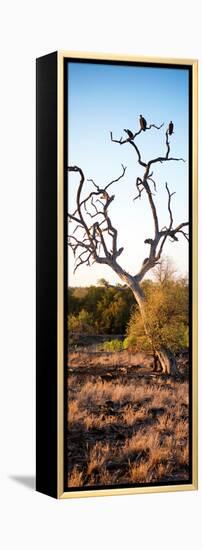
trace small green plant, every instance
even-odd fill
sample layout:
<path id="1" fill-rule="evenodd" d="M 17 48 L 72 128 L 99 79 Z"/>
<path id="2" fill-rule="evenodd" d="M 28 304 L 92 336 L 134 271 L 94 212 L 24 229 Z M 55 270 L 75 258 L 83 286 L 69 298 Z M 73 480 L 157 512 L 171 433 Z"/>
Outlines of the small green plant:
<path id="1" fill-rule="evenodd" d="M 135 342 L 132 338 L 126 337 L 123 341 L 123 349 L 126 350 L 134 347 L 135 346 Z"/>
<path id="2" fill-rule="evenodd" d="M 108 341 L 104 343 L 103 347 L 104 351 L 109 352 L 118 352 L 123 350 L 123 342 L 121 340 L 115 339 L 114 340 Z"/>

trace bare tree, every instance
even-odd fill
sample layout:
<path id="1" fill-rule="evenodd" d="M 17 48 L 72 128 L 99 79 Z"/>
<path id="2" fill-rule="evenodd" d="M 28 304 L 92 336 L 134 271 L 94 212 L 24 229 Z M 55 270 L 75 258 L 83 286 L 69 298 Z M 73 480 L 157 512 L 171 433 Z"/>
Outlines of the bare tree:
<path id="1" fill-rule="evenodd" d="M 175 226 L 171 207 L 173 193 L 170 192 L 167 182 L 164 184 L 167 196 L 167 204 L 169 223 L 163 227 L 159 227 L 159 219 L 155 201 L 155 194 L 157 190 L 157 185 L 153 175 L 154 165 L 170 162 L 186 161 L 181 158 L 172 157 L 170 153 L 169 130 L 165 132 L 165 154 L 146 161 L 142 159 L 142 155 L 136 141 L 137 136 L 143 131 L 149 131 L 153 128 L 159 131 L 164 125 L 149 124 L 145 129 L 140 128 L 136 133 L 126 131 L 128 138 L 114 139 L 111 131 L 110 133 L 111 141 L 117 144 L 129 146 L 133 148 L 138 162 L 143 170 L 142 176 L 137 177 L 136 182 L 137 193 L 133 200 L 142 199 L 143 195 L 147 199 L 153 218 L 154 231 L 152 237 L 147 237 L 144 242 L 149 246 L 149 252 L 136 274 L 131 274 L 122 268 L 118 260 L 123 251 L 123 247 L 118 248 L 118 233 L 112 222 L 109 211 L 115 196 L 110 194 L 112 185 L 120 181 L 125 175 L 126 167 L 122 165 L 121 173 L 117 178 L 100 187 L 92 180 L 87 180 L 91 186 L 90 192 L 85 192 L 85 177 L 81 168 L 77 166 L 69 166 L 68 171 L 77 173 L 80 179 L 76 195 L 76 207 L 73 213 L 68 213 L 69 222 L 73 224 L 73 230 L 68 236 L 68 243 L 72 250 L 75 258 L 75 271 L 84 264 L 90 265 L 95 262 L 102 265 L 108 265 L 131 290 L 139 307 L 144 323 L 145 332 L 150 342 L 153 352 L 155 366 L 159 362 L 163 373 L 170 373 L 176 371 L 176 364 L 174 356 L 166 348 L 155 349 L 147 322 L 145 309 L 146 301 L 141 283 L 146 274 L 157 265 L 161 258 L 164 247 L 168 238 L 173 242 L 177 241 L 180 234 L 188 240 L 187 227 L 189 222 L 183 222 Z"/>
<path id="2" fill-rule="evenodd" d="M 164 285 L 170 281 L 172 281 L 176 279 L 178 274 L 178 272 L 174 264 L 171 259 L 171 258 L 167 257 L 163 257 L 156 265 L 153 270 L 153 273 L 152 273 L 154 281 L 155 281 L 161 285 Z"/>

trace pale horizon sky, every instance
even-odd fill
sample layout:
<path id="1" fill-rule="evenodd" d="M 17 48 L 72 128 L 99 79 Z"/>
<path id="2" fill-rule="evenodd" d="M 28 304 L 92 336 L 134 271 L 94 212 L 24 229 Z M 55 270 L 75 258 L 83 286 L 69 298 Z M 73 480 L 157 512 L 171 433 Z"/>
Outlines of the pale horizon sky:
<path id="1" fill-rule="evenodd" d="M 170 138 L 171 156 L 183 157 L 187 162 L 172 162 L 153 165 L 153 176 L 157 184 L 155 199 L 159 216 L 160 228 L 169 223 L 165 182 L 168 183 L 170 191 L 176 193 L 172 199 L 172 207 L 175 225 L 188 219 L 188 71 L 184 69 L 140 67 L 90 63 L 80 63 L 70 62 L 68 69 L 68 164 L 81 166 L 86 179 L 91 177 L 100 187 L 121 174 L 121 162 L 127 167 L 126 174 L 119 182 L 111 186 L 111 193 L 115 195 L 115 199 L 108 210 L 113 224 L 118 230 L 118 247 L 124 246 L 124 250 L 118 261 L 123 268 L 133 274 L 139 270 L 144 259 L 148 256 L 149 246 L 143 243 L 145 239 L 153 236 L 153 220 L 146 196 L 133 202 L 133 199 L 137 192 L 135 184 L 137 176 L 142 176 L 143 168 L 137 163 L 137 156 L 133 148 L 128 144 L 121 146 L 110 141 L 110 130 L 115 138 L 124 137 L 123 129 L 128 128 L 136 132 L 139 128 L 139 114 L 143 114 L 148 122 L 159 125 L 164 121 L 164 127 L 160 130 L 152 129 L 138 136 L 137 143 L 141 151 L 143 160 L 147 161 L 166 152 L 165 143 L 165 132 L 171 119 L 174 123 L 174 133 Z M 106 278 L 112 285 L 120 282 L 118 276 L 107 266 L 94 265 L 90 266 L 82 266 L 73 274 L 74 260 L 72 252 L 68 246 L 68 286 L 86 286 L 97 283 L 98 278 Z M 182 235 L 177 243 L 166 242 L 163 255 L 170 257 L 181 275 L 186 275 L 188 271 L 188 244 Z M 78 174 L 69 174 L 68 185 L 69 211 L 75 210 L 75 193 L 79 181 Z M 85 189 L 90 189 L 88 182 Z"/>

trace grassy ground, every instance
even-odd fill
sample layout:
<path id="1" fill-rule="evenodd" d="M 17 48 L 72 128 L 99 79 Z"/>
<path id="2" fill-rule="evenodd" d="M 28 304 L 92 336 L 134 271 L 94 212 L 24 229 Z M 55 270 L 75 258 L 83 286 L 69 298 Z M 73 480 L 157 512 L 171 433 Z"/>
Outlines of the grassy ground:
<path id="1" fill-rule="evenodd" d="M 178 360 L 179 376 L 175 378 L 162 376 L 152 373 L 151 358 L 142 354 L 131 355 L 127 351 L 116 353 L 93 353 L 81 351 L 69 353 L 68 384 L 68 442 L 67 446 L 68 466 L 68 487 L 83 487 L 105 485 L 134 484 L 189 480 L 188 420 L 189 416 L 188 367 L 188 359 L 186 354 L 179 356 Z"/>

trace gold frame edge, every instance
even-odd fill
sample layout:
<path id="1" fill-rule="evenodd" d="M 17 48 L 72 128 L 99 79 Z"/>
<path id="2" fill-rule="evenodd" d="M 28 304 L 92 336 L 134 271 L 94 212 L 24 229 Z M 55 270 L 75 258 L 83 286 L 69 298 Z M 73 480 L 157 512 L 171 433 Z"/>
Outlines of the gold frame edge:
<path id="1" fill-rule="evenodd" d="M 193 116 L 193 125 L 192 129 L 193 141 L 193 163 L 192 170 L 193 188 L 192 193 L 193 201 L 192 206 L 193 228 L 193 245 L 192 252 L 193 274 L 193 288 L 192 286 L 193 298 L 192 325 L 193 329 L 193 339 L 192 343 L 193 347 L 193 356 L 192 401 L 192 422 L 193 426 L 192 435 L 192 465 L 193 471 L 192 473 L 194 488 L 198 490 L 198 62 L 196 59 L 193 63 L 193 81 L 192 85 L 193 103 L 193 108 L 192 112 Z"/>

